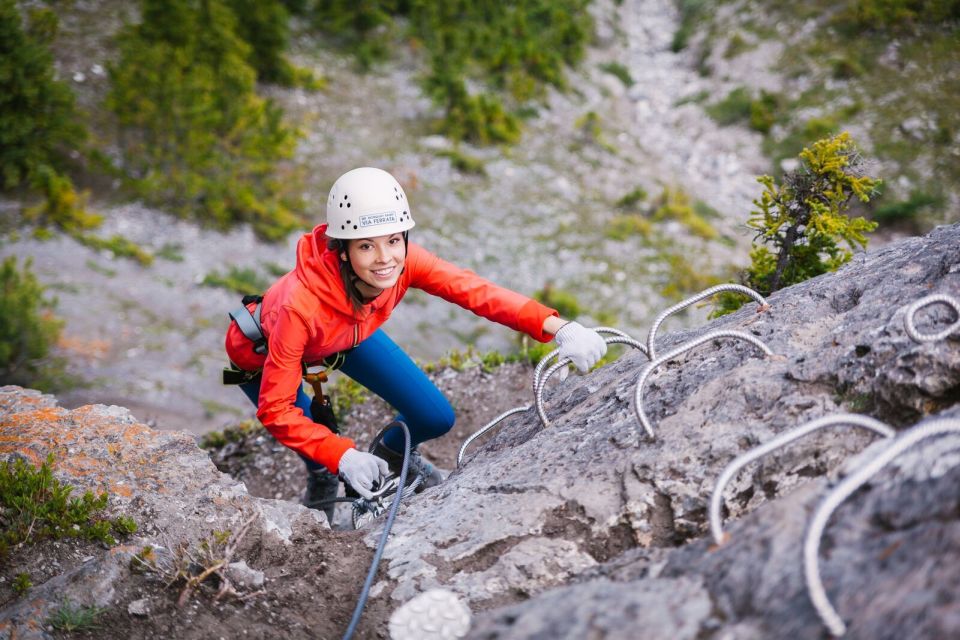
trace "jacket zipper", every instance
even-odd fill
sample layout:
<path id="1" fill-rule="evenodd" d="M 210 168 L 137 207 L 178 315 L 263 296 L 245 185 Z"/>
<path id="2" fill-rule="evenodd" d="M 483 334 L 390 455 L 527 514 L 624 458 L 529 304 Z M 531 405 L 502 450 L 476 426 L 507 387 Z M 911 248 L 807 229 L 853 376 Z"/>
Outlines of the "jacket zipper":
<path id="1" fill-rule="evenodd" d="M 359 343 L 359 325 L 354 325 L 354 333 L 353 348 L 357 347 Z"/>

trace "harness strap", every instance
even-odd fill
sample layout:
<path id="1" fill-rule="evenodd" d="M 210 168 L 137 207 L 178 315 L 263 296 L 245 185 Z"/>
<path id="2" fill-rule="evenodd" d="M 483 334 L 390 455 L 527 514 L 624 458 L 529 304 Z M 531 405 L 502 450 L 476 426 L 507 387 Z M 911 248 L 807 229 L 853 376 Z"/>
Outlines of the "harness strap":
<path id="1" fill-rule="evenodd" d="M 260 320 L 262 296 L 245 296 L 243 299 L 244 306 L 227 314 L 231 319 L 236 322 L 238 327 L 245 337 L 249 339 L 252 343 L 254 352 L 261 355 L 266 354 L 267 350 L 267 340 L 263 334 Z M 246 305 L 252 302 L 256 302 L 256 308 L 252 314 Z"/>

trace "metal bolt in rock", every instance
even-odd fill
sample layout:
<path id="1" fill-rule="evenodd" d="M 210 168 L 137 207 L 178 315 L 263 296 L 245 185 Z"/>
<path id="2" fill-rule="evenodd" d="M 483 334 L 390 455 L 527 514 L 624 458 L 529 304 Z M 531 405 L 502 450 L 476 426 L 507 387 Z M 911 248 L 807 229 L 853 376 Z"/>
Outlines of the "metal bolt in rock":
<path id="1" fill-rule="evenodd" d="M 773 351 L 764 343 L 754 336 L 735 330 L 717 330 L 706 334 L 677 347 L 661 357 L 652 360 L 643 370 L 638 378 L 635 390 L 634 403 L 635 414 L 640 424 L 648 436 L 653 439 L 655 435 L 649 420 L 643 410 L 642 401 L 643 386 L 651 373 L 660 365 L 681 355 L 706 342 L 720 338 L 734 338 L 746 341 L 761 349 L 768 356 L 774 356 Z"/>
<path id="2" fill-rule="evenodd" d="M 544 373 L 539 385 L 535 384 L 536 405 L 538 414 L 543 428 L 550 427 L 550 422 L 546 414 L 543 393 L 545 389 L 547 380 L 557 371 L 571 363 L 570 358 L 564 358 L 553 365 Z M 643 344 L 627 336 L 622 336 L 619 335 L 605 339 L 606 344 L 625 344 L 635 348 L 647 355 L 647 349 Z"/>
<path id="3" fill-rule="evenodd" d="M 716 483 L 711 499 L 709 511 L 709 519 L 711 532 L 716 544 L 721 545 L 724 540 L 722 528 L 721 509 L 723 502 L 722 494 L 726 486 L 736 475 L 746 465 L 815 431 L 830 426 L 854 426 L 868 429 L 884 437 L 891 438 L 896 434 L 894 429 L 883 423 L 867 416 L 843 413 L 819 418 L 783 433 L 737 457 L 724 469 Z"/>
<path id="4" fill-rule="evenodd" d="M 817 508 L 810 522 L 804 541 L 803 551 L 805 575 L 809 597 L 817 612 L 832 635 L 838 637 L 846 633 L 846 625 L 830 602 L 823 585 L 819 570 L 819 546 L 827 521 L 838 506 L 885 466 L 910 447 L 927 438 L 960 432 L 960 419 L 939 419 L 916 426 L 896 437 L 881 452 L 839 483 L 823 500 Z"/>
<path id="5" fill-rule="evenodd" d="M 960 329 L 960 301 L 947 294 L 932 294 L 919 299 L 907 307 L 904 317 L 904 327 L 909 337 L 917 343 L 930 342 L 941 340 Z M 930 334 L 921 333 L 915 326 L 915 315 L 920 309 L 937 303 L 942 303 L 951 307 L 958 317 L 950 326 L 939 332 Z"/>
<path id="6" fill-rule="evenodd" d="M 751 297 L 760 305 L 757 312 L 763 312 L 769 309 L 769 305 L 759 293 L 745 286 L 733 284 L 721 284 L 707 289 L 670 307 L 657 316 L 652 325 L 647 338 L 647 350 L 648 356 L 652 361 L 656 356 L 654 344 L 656 334 L 667 317 L 702 300 L 710 297 L 718 293 L 726 291 L 742 293 Z"/>

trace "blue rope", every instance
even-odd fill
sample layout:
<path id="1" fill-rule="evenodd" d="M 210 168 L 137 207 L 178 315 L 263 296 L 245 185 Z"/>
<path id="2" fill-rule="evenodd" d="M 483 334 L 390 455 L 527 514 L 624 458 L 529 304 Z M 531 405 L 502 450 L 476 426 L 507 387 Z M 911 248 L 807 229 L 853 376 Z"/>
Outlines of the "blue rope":
<path id="1" fill-rule="evenodd" d="M 378 545 L 350 623 L 344 635 L 342 640 L 350 640 L 355 632 L 367 600 L 376 573 L 385 548 L 386 542 L 388 537 L 401 500 L 403 489 L 406 485 L 411 447 L 411 436 L 407 425 L 400 421 L 396 421 L 404 433 L 404 456 L 399 480 L 398 489 L 392 502 L 389 511 Z"/>

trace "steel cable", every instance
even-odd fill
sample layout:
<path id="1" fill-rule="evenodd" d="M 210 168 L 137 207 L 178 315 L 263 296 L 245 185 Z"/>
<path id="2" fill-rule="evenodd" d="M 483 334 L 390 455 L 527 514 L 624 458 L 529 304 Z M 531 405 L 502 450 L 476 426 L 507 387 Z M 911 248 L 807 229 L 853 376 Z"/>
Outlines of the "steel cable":
<path id="1" fill-rule="evenodd" d="M 938 341 L 945 338 L 960 328 L 960 301 L 948 294 L 934 294 L 921 298 L 908 306 L 904 316 L 904 327 L 909 337 L 918 343 Z M 920 309 L 938 303 L 942 303 L 951 307 L 958 318 L 949 326 L 940 332 L 929 334 L 922 333 L 915 327 L 915 315 Z"/>
<path id="2" fill-rule="evenodd" d="M 549 367 L 540 380 L 539 385 L 535 384 L 535 396 L 537 412 L 543 428 L 550 427 L 550 422 L 546 415 L 543 393 L 546 387 L 546 383 L 555 372 L 571 363 L 570 358 L 563 358 Z M 640 342 L 624 335 L 617 335 L 605 339 L 606 344 L 625 344 L 634 347 L 647 355 L 647 348 Z"/>
<path id="3" fill-rule="evenodd" d="M 822 417 L 785 432 L 737 457 L 724 469 L 716 483 L 711 499 L 709 511 L 709 519 L 711 532 L 716 544 L 720 546 L 724 541 L 722 528 L 721 509 L 723 502 L 722 494 L 726 486 L 744 466 L 815 431 L 830 426 L 850 425 L 865 428 L 888 438 L 893 437 L 896 433 L 894 429 L 883 423 L 867 416 L 844 413 Z"/>
<path id="4" fill-rule="evenodd" d="M 500 422 L 510 416 L 530 410 L 531 406 L 526 406 L 513 408 L 499 415 L 465 440 L 461 446 L 457 456 L 457 468 L 461 467 L 464 454 L 468 446 L 475 440 L 491 429 Z"/>
<path id="5" fill-rule="evenodd" d="M 881 452 L 839 483 L 819 504 L 809 524 L 803 547 L 805 575 L 809 597 L 818 614 L 832 635 L 838 637 L 846 633 L 846 625 L 830 602 L 823 585 L 819 569 L 819 546 L 827 521 L 839 505 L 886 465 L 910 447 L 926 438 L 960 432 L 960 420 L 948 418 L 932 421 L 916 426 L 893 439 Z"/>
<path id="6" fill-rule="evenodd" d="M 734 338 L 744 340 L 759 348 L 768 356 L 774 355 L 771 349 L 764 343 L 754 336 L 735 330 L 718 330 L 706 334 L 677 347 L 666 354 L 649 362 L 639 376 L 635 389 L 634 402 L 635 415 L 646 433 L 651 439 L 656 438 L 649 420 L 643 410 L 642 401 L 643 386 L 652 371 L 662 364 L 706 342 L 719 338 Z"/>
<path id="7" fill-rule="evenodd" d="M 757 311 L 759 313 L 769 309 L 769 305 L 759 293 L 745 286 L 734 284 L 721 284 L 707 289 L 670 307 L 658 315 L 652 325 L 647 338 L 647 350 L 648 356 L 652 361 L 656 356 L 654 344 L 656 334 L 667 317 L 695 303 L 721 292 L 727 291 L 741 293 L 751 297 L 760 305 Z"/>
<path id="8" fill-rule="evenodd" d="M 343 636 L 343 640 L 350 640 L 355 632 L 367 600 L 377 570 L 383 554 L 388 537 L 400 503 L 403 497 L 403 491 L 398 489 L 393 500 L 376 550 L 359 598 L 347 630 Z M 406 487 L 406 480 L 408 472 L 411 447 L 411 435 L 406 424 L 398 420 L 397 424 L 402 428 L 404 435 L 404 456 L 400 474 L 398 487 Z"/>

